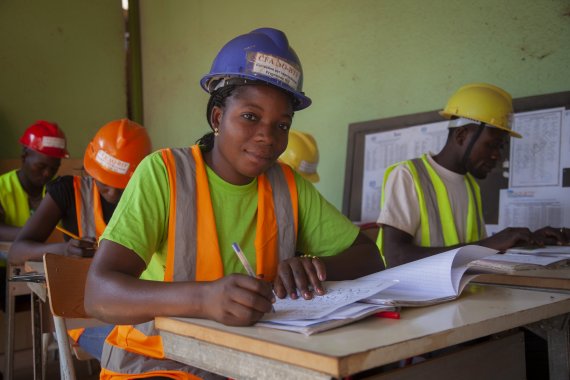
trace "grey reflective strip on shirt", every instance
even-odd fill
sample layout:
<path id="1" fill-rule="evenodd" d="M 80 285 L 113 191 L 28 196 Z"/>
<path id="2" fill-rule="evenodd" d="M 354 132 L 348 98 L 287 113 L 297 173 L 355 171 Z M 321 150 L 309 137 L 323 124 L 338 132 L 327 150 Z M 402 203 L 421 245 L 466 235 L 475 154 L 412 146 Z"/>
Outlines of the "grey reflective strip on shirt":
<path id="1" fill-rule="evenodd" d="M 430 246 L 444 246 L 445 242 L 443 234 L 443 228 L 439 210 L 436 192 L 428 172 L 421 158 L 416 158 L 409 161 L 414 165 L 420 181 L 420 186 L 423 190 L 428 219 L 428 223 L 430 234 Z"/>
<path id="2" fill-rule="evenodd" d="M 474 217 L 476 222 L 477 228 L 477 236 L 475 241 L 481 240 L 483 228 L 483 224 L 480 215 L 481 206 L 479 203 L 475 186 L 474 180 L 468 173 L 467 178 L 468 189 L 470 190 L 475 207 L 474 213 Z"/>
<path id="3" fill-rule="evenodd" d="M 171 149 L 176 166 L 175 170 L 176 180 L 176 198 L 175 202 L 176 210 L 175 243 L 175 251 L 173 279 L 175 281 L 195 280 L 196 276 L 197 240 L 196 226 L 197 220 L 196 215 L 197 211 L 196 206 L 196 165 L 190 148 L 179 148 L 175 149 Z"/>
<path id="4" fill-rule="evenodd" d="M 198 368 L 192 367 L 172 360 L 151 358 L 124 350 L 122 348 L 111 345 L 105 342 L 103 348 L 101 363 L 101 367 L 114 372 L 122 374 L 132 374 L 134 375 L 157 371 L 179 371 L 191 373 L 204 379 L 219 378 L 219 376 Z M 158 331 L 154 327 L 154 320 L 134 326 L 136 329 L 148 336 L 158 335 Z"/>
<path id="5" fill-rule="evenodd" d="M 96 237 L 95 219 L 94 214 L 95 216 L 93 197 L 93 190 L 94 182 L 91 177 L 82 177 L 80 183 L 81 202 L 80 219 L 81 227 L 83 235 L 82 237 Z"/>
<path id="6" fill-rule="evenodd" d="M 294 257 L 296 245 L 295 226 L 293 208 L 289 188 L 283 170 L 279 164 L 274 164 L 266 173 L 266 174 L 271 185 L 275 212 L 278 228 L 278 252 L 279 262 L 289 258 Z"/>

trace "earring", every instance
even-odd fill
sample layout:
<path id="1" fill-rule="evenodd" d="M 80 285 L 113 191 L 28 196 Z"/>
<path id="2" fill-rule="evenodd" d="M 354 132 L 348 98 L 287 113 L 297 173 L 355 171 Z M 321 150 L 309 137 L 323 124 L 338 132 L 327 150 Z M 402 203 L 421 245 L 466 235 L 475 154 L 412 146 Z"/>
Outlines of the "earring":
<path id="1" fill-rule="evenodd" d="M 214 136 L 218 136 L 219 134 L 219 129 L 218 128 L 214 128 Z"/>

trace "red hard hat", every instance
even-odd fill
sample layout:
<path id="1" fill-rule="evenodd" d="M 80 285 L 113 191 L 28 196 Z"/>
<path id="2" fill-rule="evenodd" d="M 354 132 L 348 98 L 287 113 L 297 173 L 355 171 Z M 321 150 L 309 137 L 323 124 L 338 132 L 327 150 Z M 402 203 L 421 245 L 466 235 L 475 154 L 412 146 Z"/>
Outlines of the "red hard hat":
<path id="1" fill-rule="evenodd" d="M 43 120 L 39 120 L 27 128 L 22 136 L 19 140 L 21 144 L 28 148 L 36 151 L 48 156 L 59 158 L 68 158 L 69 154 L 66 148 L 66 138 L 64 132 L 60 129 L 56 123 L 51 123 Z"/>

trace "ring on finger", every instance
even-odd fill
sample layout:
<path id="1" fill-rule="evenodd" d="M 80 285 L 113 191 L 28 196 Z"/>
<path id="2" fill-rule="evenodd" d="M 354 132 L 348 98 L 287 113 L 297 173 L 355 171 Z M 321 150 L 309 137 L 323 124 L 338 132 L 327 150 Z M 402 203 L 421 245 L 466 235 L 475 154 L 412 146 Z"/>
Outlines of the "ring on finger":
<path id="1" fill-rule="evenodd" d="M 307 258 L 313 260 L 311 259 L 315 259 L 319 258 L 313 255 L 308 254 L 304 254 L 300 257 L 305 258 Z"/>

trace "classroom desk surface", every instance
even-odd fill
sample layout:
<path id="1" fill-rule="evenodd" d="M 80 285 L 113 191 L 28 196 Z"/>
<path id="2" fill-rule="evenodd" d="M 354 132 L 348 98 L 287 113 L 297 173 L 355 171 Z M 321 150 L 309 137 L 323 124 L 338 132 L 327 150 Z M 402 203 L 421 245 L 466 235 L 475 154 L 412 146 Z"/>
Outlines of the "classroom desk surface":
<path id="1" fill-rule="evenodd" d="M 559 290 L 570 291 L 570 267 L 563 267 L 565 268 L 553 269 L 541 269 L 520 271 L 510 275 L 490 274 L 480 275 L 472 281 L 479 283 L 514 286 L 533 288 L 538 288 L 550 290 Z"/>
<path id="2" fill-rule="evenodd" d="M 257 327 L 231 327 L 207 320 L 183 318 L 156 318 L 156 325 L 162 336 L 166 357 L 235 378 L 253 378 L 256 370 L 274 370 L 273 376 L 293 375 L 306 378 L 323 378 L 348 376 L 362 371 L 478 338 L 536 322 L 560 316 L 570 313 L 570 295 L 564 294 L 470 284 L 464 291 L 460 298 L 454 301 L 422 308 L 407 308 L 401 311 L 401 320 L 369 318 L 350 325 L 307 337 L 301 334 Z M 568 333 L 567 329 L 559 333 L 563 336 Z M 243 360 L 249 365 L 239 365 Z M 293 371 L 301 371 L 303 376 Z M 564 354 L 568 359 L 568 350 Z"/>

